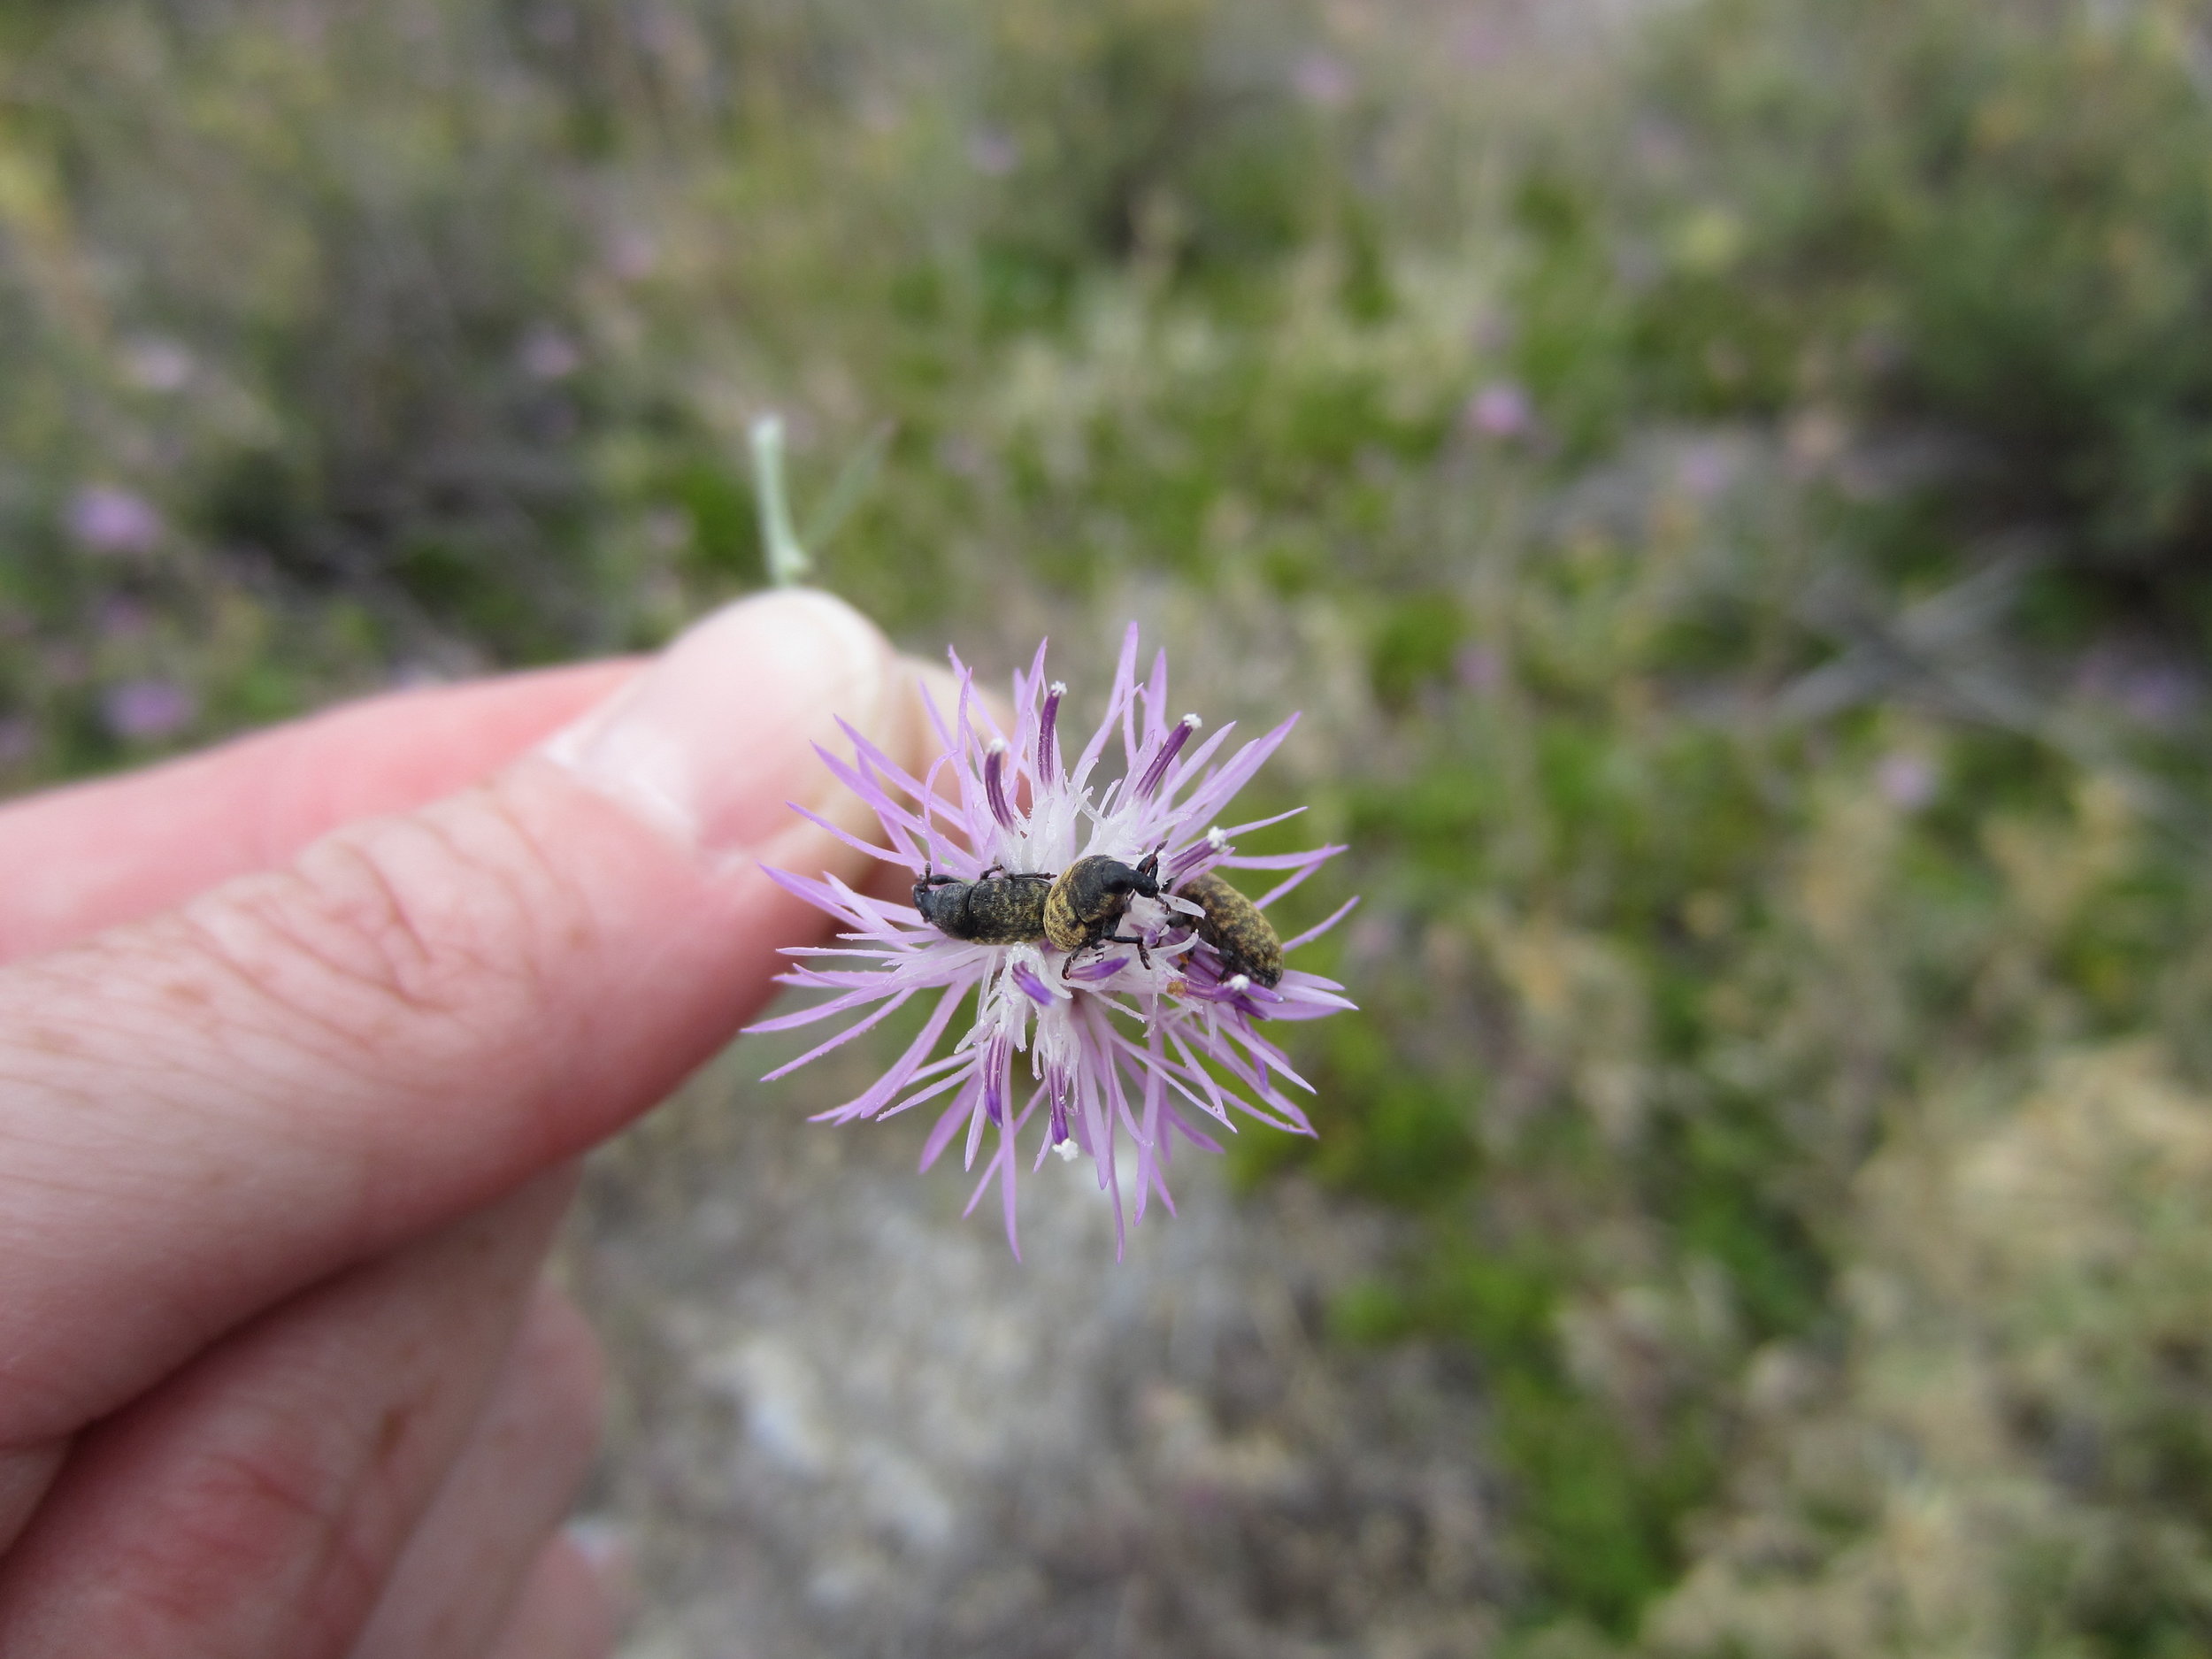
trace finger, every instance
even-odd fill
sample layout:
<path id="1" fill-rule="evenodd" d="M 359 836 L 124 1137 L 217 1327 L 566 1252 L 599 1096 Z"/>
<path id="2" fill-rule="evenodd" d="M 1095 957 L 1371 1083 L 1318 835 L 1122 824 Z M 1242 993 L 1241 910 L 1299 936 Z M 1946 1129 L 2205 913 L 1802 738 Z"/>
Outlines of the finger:
<path id="1" fill-rule="evenodd" d="M 612 1651 L 618 1631 L 618 1615 L 600 1569 L 573 1540 L 565 1535 L 555 1539 L 539 1556 L 504 1629 L 484 1659 L 603 1659 Z"/>
<path id="2" fill-rule="evenodd" d="M 478 1659 L 502 1629 L 534 1563 L 567 1514 L 596 1450 L 605 1386 L 598 1345 L 580 1314 L 559 1292 L 541 1286 L 503 1368 L 485 1415 L 396 1564 L 373 1615 L 353 1648 L 353 1659 Z"/>
<path id="3" fill-rule="evenodd" d="M 476 780 L 601 701 L 639 672 L 634 659 L 503 676 L 473 684 L 419 689 L 367 699 L 127 777 L 79 785 L 0 807 L 0 868 L 25 872 L 0 890 L 0 960 L 63 944 L 78 934 L 154 911 L 234 875 L 282 864 L 314 838 L 344 822 L 412 807 Z M 63 1441 L 0 1458 L 0 1554 L 11 1547 L 63 1458 Z"/>
<path id="4" fill-rule="evenodd" d="M 0 1563 L 0 1654 L 161 1655 L 166 1659 L 309 1659 L 345 1652 L 480 1412 L 573 1179 L 564 1171 L 407 1248 L 318 1286 L 227 1339 L 150 1394 L 85 1435 L 15 1552 Z"/>
<path id="5" fill-rule="evenodd" d="M 81 784 L 0 806 L 0 869 L 12 873 L 0 890 L 0 962 L 52 949 L 108 926 L 149 916 L 232 877 L 284 864 L 316 838 L 349 821 L 412 809 L 478 780 L 601 701 L 638 672 L 634 660 L 588 664 L 371 698 L 126 777 Z"/>
<path id="6" fill-rule="evenodd" d="M 712 1053 L 769 994 L 782 944 L 818 935 L 819 915 L 775 885 L 755 863 L 853 874 L 863 858 L 786 810 L 795 799 L 852 819 L 861 810 L 810 752 L 842 711 L 910 765 L 921 725 L 880 636 L 847 607 L 820 595 L 785 594 L 742 603 L 702 626 L 582 726 L 481 787 L 410 814 L 341 828 L 283 872 L 233 881 L 178 910 L 0 972 L 0 1445 L 39 1444 L 122 1403 L 233 1323 L 284 1294 L 474 1207 L 613 1132 Z"/>
<path id="7" fill-rule="evenodd" d="M 15 1451 L 0 1450 L 0 1556 L 11 1549 L 48 1492 L 65 1461 L 70 1443 L 63 1439 Z"/>

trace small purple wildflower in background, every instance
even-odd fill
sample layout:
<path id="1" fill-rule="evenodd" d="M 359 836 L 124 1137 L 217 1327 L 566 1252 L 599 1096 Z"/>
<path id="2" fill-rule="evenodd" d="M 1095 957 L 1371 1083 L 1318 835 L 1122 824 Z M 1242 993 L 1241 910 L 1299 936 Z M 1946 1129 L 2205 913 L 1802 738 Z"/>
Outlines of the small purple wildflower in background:
<path id="1" fill-rule="evenodd" d="M 519 349 L 518 359 L 525 373 L 534 380 L 550 382 L 568 379 L 582 366 L 583 356 L 576 343 L 559 330 L 545 326 L 531 332 Z"/>
<path id="2" fill-rule="evenodd" d="M 784 976 L 784 983 L 836 992 L 832 1000 L 751 1028 L 776 1032 L 864 1009 L 873 1010 L 770 1077 L 780 1077 L 867 1030 L 917 996 L 930 1002 L 921 1032 L 872 1087 L 818 1118 L 840 1123 L 885 1117 L 949 1095 L 922 1153 L 926 1170 L 964 1132 L 964 1165 L 972 1171 L 987 1136 L 994 1145 L 968 1205 L 971 1211 L 997 1179 L 1009 1240 L 1018 1257 L 1015 1184 L 1022 1131 L 1037 1122 L 1033 1171 L 1051 1153 L 1087 1159 L 1116 1210 L 1118 1248 L 1124 1231 L 1122 1144 L 1133 1151 L 1136 1218 L 1154 1194 L 1173 1210 L 1164 1180 L 1177 1139 L 1218 1152 L 1211 1124 L 1232 1129 L 1231 1109 L 1295 1133 L 1313 1131 L 1284 1086 L 1310 1089 L 1259 1028 L 1265 1021 L 1310 1019 L 1351 1007 L 1334 981 L 1291 969 L 1271 988 L 1232 972 L 1189 921 L 1198 906 L 1173 893 L 1198 872 L 1217 869 L 1280 872 L 1279 884 L 1254 899 L 1263 910 L 1343 848 L 1269 856 L 1240 856 L 1233 838 L 1302 811 L 1219 828 L 1227 805 L 1288 733 L 1296 717 L 1224 757 L 1232 726 L 1200 741 L 1195 715 L 1168 721 L 1165 653 L 1140 681 L 1136 626 L 1130 627 L 1101 725 L 1073 753 L 1059 729 L 1066 687 L 1044 679 L 1045 648 L 1012 683 L 1017 726 L 1010 741 L 974 694 L 972 672 L 953 658 L 961 694 L 951 717 L 930 704 L 944 752 L 921 780 L 911 777 L 849 727 L 853 763 L 821 752 L 833 772 L 876 811 L 887 847 L 872 846 L 807 813 L 846 843 L 910 872 L 976 880 L 990 869 L 1053 875 L 1094 854 L 1133 864 L 1156 852 L 1161 899 L 1133 898 L 1120 930 L 1144 938 L 1150 961 L 1125 946 L 1061 952 L 1047 943 L 987 944 L 955 940 L 926 923 L 911 905 L 871 898 L 839 880 L 769 872 L 777 882 L 843 923 L 840 944 L 790 951 L 815 961 Z M 1353 908 L 1349 902 L 1318 926 L 1282 943 L 1286 953 L 1325 932 Z M 973 996 L 966 1027 L 946 1056 L 932 1055 Z M 1119 748 L 1123 775 L 1101 786 L 1095 778 L 1110 748 Z M 1017 1076 L 1016 1056 L 1027 1055 L 1026 1085 Z"/>
<path id="3" fill-rule="evenodd" d="M 2114 703 L 2132 720 L 2154 728 L 2170 728 L 2186 718 L 2202 700 L 2205 687 L 2196 672 L 2181 660 L 2154 651 L 2137 640 L 2114 639 L 2099 645 L 2080 662 L 2079 688 L 2092 696 Z"/>
<path id="4" fill-rule="evenodd" d="M 97 611 L 97 629 L 102 637 L 112 641 L 128 641 L 141 638 L 150 632 L 153 622 L 152 613 L 143 603 L 127 595 L 112 595 L 102 601 Z"/>
<path id="5" fill-rule="evenodd" d="M 1462 647 L 1454 657 L 1455 677 L 1461 687 L 1479 693 L 1486 693 L 1495 689 L 1503 680 L 1503 664 L 1496 651 L 1486 646 L 1478 644 Z"/>
<path id="6" fill-rule="evenodd" d="M 1349 102 L 1356 88 L 1352 73 L 1341 60 L 1327 53 L 1317 50 L 1307 53 L 1296 64 L 1291 74 L 1291 86 L 1301 100 L 1322 109 L 1338 109 Z"/>
<path id="7" fill-rule="evenodd" d="M 1526 435 L 1533 425 L 1533 411 L 1526 391 L 1511 381 L 1496 381 L 1483 387 L 1468 403 L 1467 419 L 1475 430 L 1484 436 L 1502 441 Z"/>
<path id="8" fill-rule="evenodd" d="M 196 366 L 191 351 L 174 341 L 150 336 L 129 343 L 123 352 L 122 365 L 126 378 L 142 390 L 165 394 L 180 390 L 191 378 Z"/>
<path id="9" fill-rule="evenodd" d="M 657 273 L 661 264 L 660 248 L 655 238 L 641 230 L 631 229 L 620 232 L 612 238 L 606 250 L 606 267 L 618 280 L 625 282 L 640 281 Z"/>
<path id="10" fill-rule="evenodd" d="M 1678 485 L 1694 501 L 1710 502 L 1724 494 L 1734 481 L 1739 471 L 1738 458 L 1725 443 L 1717 440 L 1705 440 L 1688 444 L 1678 458 L 1676 473 Z"/>
<path id="11" fill-rule="evenodd" d="M 1878 764 L 1876 776 L 1878 790 L 1888 803 L 1904 812 L 1916 811 L 1934 800 L 1940 780 L 1935 766 L 1924 757 L 1901 749 L 1884 756 Z"/>
<path id="12" fill-rule="evenodd" d="M 142 554 L 153 550 L 165 529 L 159 513 L 142 498 L 127 490 L 111 485 L 92 485 L 81 489 L 72 500 L 65 518 L 69 534 L 90 551 L 111 554 Z"/>
<path id="13" fill-rule="evenodd" d="M 1463 67 L 1479 70 L 1498 61 L 1514 50 L 1514 43 L 1508 31 L 1493 21 L 1471 20 L 1459 27 L 1454 41 L 1454 55 Z"/>
<path id="14" fill-rule="evenodd" d="M 188 688 L 173 681 L 157 679 L 142 679 L 120 683 L 108 689 L 103 700 L 103 719 L 112 734 L 129 741 L 152 741 L 171 736 L 188 726 L 197 716 L 197 701 Z"/>
<path id="15" fill-rule="evenodd" d="M 966 154 L 970 165 L 979 173 L 994 179 L 1005 177 L 1015 170 L 1021 158 L 1018 144 L 1012 135 L 999 128 L 984 127 L 971 134 L 966 145 Z"/>

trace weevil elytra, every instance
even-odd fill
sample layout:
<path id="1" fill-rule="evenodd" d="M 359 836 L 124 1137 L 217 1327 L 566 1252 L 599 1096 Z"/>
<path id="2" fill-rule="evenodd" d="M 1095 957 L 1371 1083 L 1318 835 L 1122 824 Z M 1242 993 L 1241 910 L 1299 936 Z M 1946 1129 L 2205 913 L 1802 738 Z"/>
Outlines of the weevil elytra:
<path id="1" fill-rule="evenodd" d="M 1215 872 L 1206 871 L 1187 878 L 1176 890 L 1177 895 L 1197 902 L 1202 913 L 1196 920 L 1197 934 L 1221 956 L 1226 976 L 1240 974 L 1270 989 L 1279 984 L 1283 971 L 1281 943 L 1271 924 L 1250 899 Z"/>
<path id="2" fill-rule="evenodd" d="M 925 919 L 950 938 L 977 943 L 1011 944 L 1039 941 L 1045 937 L 1047 897 L 1056 878 L 1042 872 L 1006 872 L 996 864 L 973 882 L 947 875 L 927 874 L 913 887 L 913 902 Z"/>

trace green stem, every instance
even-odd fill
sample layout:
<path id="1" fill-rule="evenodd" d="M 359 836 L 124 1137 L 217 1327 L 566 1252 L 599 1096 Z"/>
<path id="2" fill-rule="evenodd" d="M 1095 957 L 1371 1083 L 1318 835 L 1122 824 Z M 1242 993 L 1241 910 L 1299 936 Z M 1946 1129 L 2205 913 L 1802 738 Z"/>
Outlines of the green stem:
<path id="1" fill-rule="evenodd" d="M 783 425 L 780 416 L 767 415 L 754 421 L 749 431 L 761 534 L 770 584 L 780 588 L 798 585 L 811 573 L 812 564 L 794 529 L 784 486 L 783 449 Z"/>

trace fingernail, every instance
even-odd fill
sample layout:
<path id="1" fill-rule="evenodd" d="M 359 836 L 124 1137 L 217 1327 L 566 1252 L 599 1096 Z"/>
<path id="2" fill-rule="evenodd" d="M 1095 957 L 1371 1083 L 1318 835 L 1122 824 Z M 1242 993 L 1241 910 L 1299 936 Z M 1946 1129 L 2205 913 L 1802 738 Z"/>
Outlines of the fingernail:
<path id="1" fill-rule="evenodd" d="M 706 618 L 675 640 L 647 670 L 611 700 L 549 741 L 541 752 L 599 791 L 706 855 L 723 856 L 761 846 L 796 822 L 787 803 L 818 807 L 838 788 L 812 747 L 847 748 L 835 726 L 839 716 L 879 741 L 888 713 L 889 648 L 875 626 L 843 602 L 815 590 L 795 590 L 749 597 Z"/>

